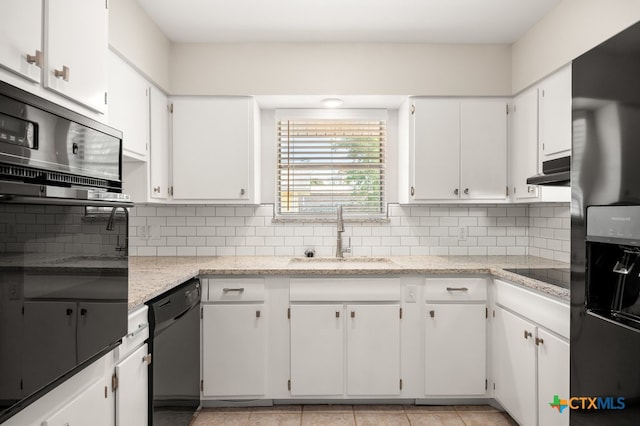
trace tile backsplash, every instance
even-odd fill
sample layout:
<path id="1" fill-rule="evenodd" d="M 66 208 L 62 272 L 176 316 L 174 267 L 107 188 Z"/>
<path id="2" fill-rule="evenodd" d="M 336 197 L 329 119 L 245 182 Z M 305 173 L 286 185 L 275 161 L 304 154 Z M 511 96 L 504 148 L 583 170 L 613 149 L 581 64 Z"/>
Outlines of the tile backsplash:
<path id="1" fill-rule="evenodd" d="M 569 203 L 523 205 L 471 205 L 389 206 L 388 220 L 371 222 L 346 222 L 343 237 L 351 240 L 352 255 L 359 256 L 445 255 L 531 255 L 569 262 Z M 336 222 L 323 223 L 273 222 L 273 205 L 266 204 L 258 206 L 152 205 L 139 205 L 132 209 L 130 216 L 130 255 L 135 256 L 221 256 L 225 255 L 290 256 L 302 256 L 306 248 L 314 248 L 319 256 L 331 256 L 335 253 L 336 235 Z"/>

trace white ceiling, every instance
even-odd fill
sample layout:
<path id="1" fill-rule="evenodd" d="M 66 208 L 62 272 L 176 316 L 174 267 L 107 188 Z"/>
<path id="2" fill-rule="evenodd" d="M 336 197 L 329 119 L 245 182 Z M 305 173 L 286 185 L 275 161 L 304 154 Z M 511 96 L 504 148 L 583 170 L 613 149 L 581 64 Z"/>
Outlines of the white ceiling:
<path id="1" fill-rule="evenodd" d="M 136 0 L 168 37 L 175 42 L 382 42 L 473 43 L 513 43 L 562 0 Z"/>

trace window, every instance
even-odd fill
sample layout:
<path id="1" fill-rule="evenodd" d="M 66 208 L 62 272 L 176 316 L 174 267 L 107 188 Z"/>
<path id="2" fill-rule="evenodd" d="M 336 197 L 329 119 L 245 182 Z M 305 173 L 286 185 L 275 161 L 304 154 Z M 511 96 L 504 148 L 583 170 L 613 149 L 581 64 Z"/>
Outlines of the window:
<path id="1" fill-rule="evenodd" d="M 337 205 L 342 205 L 345 212 L 355 215 L 379 215 L 384 213 L 385 159 L 386 120 L 376 119 L 288 119 L 277 121 L 278 148 L 277 187 L 277 212 L 281 215 L 307 215 L 318 216 L 335 214 Z"/>

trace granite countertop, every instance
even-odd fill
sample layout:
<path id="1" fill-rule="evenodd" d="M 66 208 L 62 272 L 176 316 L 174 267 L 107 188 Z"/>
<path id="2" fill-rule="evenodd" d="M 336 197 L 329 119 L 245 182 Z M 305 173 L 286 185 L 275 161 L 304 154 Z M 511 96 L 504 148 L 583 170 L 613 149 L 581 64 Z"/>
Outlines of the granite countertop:
<path id="1" fill-rule="evenodd" d="M 568 268 L 569 264 L 530 256 L 406 256 L 379 258 L 349 258 L 343 262 L 330 258 L 316 258 L 312 259 L 284 257 L 232 256 L 224 257 L 129 257 L 129 308 L 132 309 L 197 275 L 377 275 L 442 274 L 488 274 L 565 301 L 569 302 L 569 290 L 550 284 L 506 271 L 503 268 Z"/>

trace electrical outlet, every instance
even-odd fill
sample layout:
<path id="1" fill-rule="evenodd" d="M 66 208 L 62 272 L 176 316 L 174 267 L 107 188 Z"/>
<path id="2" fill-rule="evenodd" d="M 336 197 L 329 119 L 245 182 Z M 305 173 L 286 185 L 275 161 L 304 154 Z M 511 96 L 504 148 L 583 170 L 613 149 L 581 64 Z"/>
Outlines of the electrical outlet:
<path id="1" fill-rule="evenodd" d="M 460 226 L 458 235 L 459 237 L 459 241 L 465 241 L 467 240 L 468 230 L 466 226 Z"/>
<path id="2" fill-rule="evenodd" d="M 417 286 L 415 285 L 408 285 L 406 286 L 406 290 L 405 301 L 408 303 L 416 303 L 417 301 Z"/>
<path id="3" fill-rule="evenodd" d="M 144 240 L 148 240 L 150 235 L 150 226 L 148 225 L 142 225 L 138 227 L 138 237 L 144 239 Z"/>

